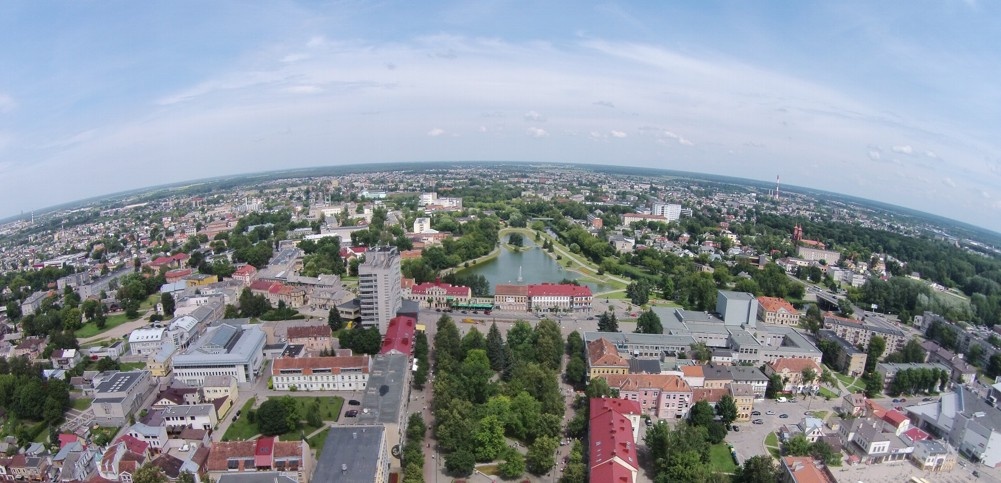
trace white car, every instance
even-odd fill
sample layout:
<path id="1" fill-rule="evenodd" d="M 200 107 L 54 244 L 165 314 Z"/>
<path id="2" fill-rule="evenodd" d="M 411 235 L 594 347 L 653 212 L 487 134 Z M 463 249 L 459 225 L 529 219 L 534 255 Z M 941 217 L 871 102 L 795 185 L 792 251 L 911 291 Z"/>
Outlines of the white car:
<path id="1" fill-rule="evenodd" d="M 775 412 L 771 410 L 767 410 L 769 411 L 766 411 L 766 415 L 774 415 L 775 413 Z"/>

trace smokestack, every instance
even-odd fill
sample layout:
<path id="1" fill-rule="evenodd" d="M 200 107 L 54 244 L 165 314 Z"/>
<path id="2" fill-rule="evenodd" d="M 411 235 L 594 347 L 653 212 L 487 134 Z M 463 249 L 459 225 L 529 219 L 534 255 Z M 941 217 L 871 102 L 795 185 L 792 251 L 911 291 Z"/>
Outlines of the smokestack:
<path id="1" fill-rule="evenodd" d="M 777 175 L 776 181 L 775 198 L 776 200 L 780 199 L 780 175 Z"/>

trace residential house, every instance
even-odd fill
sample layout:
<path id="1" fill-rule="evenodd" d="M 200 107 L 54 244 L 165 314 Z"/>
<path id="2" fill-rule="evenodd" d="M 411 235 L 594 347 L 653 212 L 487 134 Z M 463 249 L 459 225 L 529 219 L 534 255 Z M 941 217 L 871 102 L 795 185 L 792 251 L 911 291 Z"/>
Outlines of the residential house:
<path id="1" fill-rule="evenodd" d="M 864 414 L 866 406 L 866 399 L 863 393 L 847 393 L 842 399 L 842 411 L 853 416 L 859 416 Z"/>
<path id="2" fill-rule="evenodd" d="M 833 368 L 842 373 L 852 377 L 859 377 L 863 374 L 867 358 L 867 352 L 859 349 L 850 342 L 839 336 L 832 330 L 822 329 L 819 334 L 819 339 L 833 341 L 837 351 L 833 363 Z"/>
<path id="3" fill-rule="evenodd" d="M 753 402 L 756 397 L 754 389 L 750 384 L 742 383 L 730 383 L 727 388 L 737 407 L 737 421 L 750 421 L 753 408 Z"/>
<path id="4" fill-rule="evenodd" d="M 587 344 L 588 375 L 589 379 L 606 375 L 611 375 L 615 374 L 622 375 L 628 374 L 629 370 L 629 365 L 627 359 L 619 355 L 618 350 L 612 342 L 604 338 L 600 338 Z"/>
<path id="5" fill-rule="evenodd" d="M 57 349 L 52 352 L 50 359 L 54 368 L 67 370 L 71 370 L 82 361 L 82 355 L 80 350 L 76 349 Z"/>
<path id="6" fill-rule="evenodd" d="M 272 365 L 272 382 L 274 390 L 322 391 L 337 390 L 347 390 L 356 391 L 365 389 L 372 369 L 372 359 L 367 355 L 347 356 L 296 358 L 277 358 Z"/>
<path id="7" fill-rule="evenodd" d="M 770 379 L 756 367 L 748 366 L 733 366 L 728 368 L 730 375 L 731 383 L 738 384 L 747 384 L 752 388 L 755 399 L 763 399 Z"/>
<path id="8" fill-rule="evenodd" d="M 614 412 L 620 414 L 630 421 L 633 427 L 633 441 L 639 441 L 639 426 L 642 419 L 642 409 L 639 402 L 631 400 L 618 398 L 591 398 L 589 401 L 589 416 L 592 420 L 606 412 Z"/>
<path id="9" fill-rule="evenodd" d="M 650 414 L 659 418 L 670 419 L 681 419 L 687 417 L 689 409 L 692 403 L 692 389 L 681 377 L 674 375 L 629 374 L 625 375 L 611 374 L 602 376 L 611 388 L 618 389 L 620 398 L 639 402 L 642 409 Z"/>
<path id="10" fill-rule="evenodd" d="M 957 454 L 946 440 L 922 440 L 914 442 L 914 451 L 910 456 L 911 462 L 924 471 L 937 472 L 942 472 L 951 471 L 955 468 L 957 460 Z"/>
<path id="11" fill-rule="evenodd" d="M 155 389 L 150 371 L 142 371 L 115 372 L 94 388 L 94 399 L 91 406 L 94 413 L 94 423 L 104 426 L 123 426 L 130 416 L 138 412 L 147 399 L 151 396 Z"/>
<path id="12" fill-rule="evenodd" d="M 683 377 L 690 387 L 695 388 L 700 388 L 704 387 L 705 378 L 702 365 L 687 365 L 680 368 L 683 374 Z"/>
<path id="13" fill-rule="evenodd" d="M 787 301 L 781 298 L 761 296 L 757 298 L 758 304 L 757 317 L 759 321 L 769 324 L 784 325 L 794 326 L 798 325 L 800 317 L 798 311 Z"/>
<path id="14" fill-rule="evenodd" d="M 291 326 L 287 328 L 286 335 L 287 340 L 290 345 L 303 345 L 307 352 L 318 354 L 324 351 L 329 351 L 333 349 L 333 342 L 332 331 L 329 325 L 324 324 L 322 325 L 303 325 Z"/>
<path id="15" fill-rule="evenodd" d="M 242 441 L 214 442 L 211 446 L 206 464 L 206 469 L 210 477 L 216 479 L 225 474 L 233 472 L 248 472 L 273 471 L 294 477 L 298 483 L 309 483 L 314 464 L 313 456 L 306 441 L 279 441 L 277 437 L 261 437 L 256 440 Z M 345 446 L 338 445 L 334 448 L 342 450 Z M 355 431 L 359 431 L 361 427 L 351 427 Z M 332 479 L 325 481 L 336 481 Z"/>
<path id="16" fill-rule="evenodd" d="M 605 411 L 592 418 L 589 423 L 588 443 L 589 447 L 589 482 L 596 483 L 630 483 L 635 482 L 639 471 L 639 466 L 636 447 L 636 442 L 633 437 L 634 432 L 631 421 L 625 416 L 615 411 Z"/>
<path id="17" fill-rule="evenodd" d="M 97 468 L 99 476 L 105 480 L 116 482 L 130 483 L 134 474 L 147 460 L 147 449 L 141 444 L 130 443 L 126 440 L 121 439 L 107 448 L 102 456 Z"/>
<path id="18" fill-rule="evenodd" d="M 380 350 L 380 354 L 386 354 L 395 353 L 410 356 L 413 354 L 414 346 L 414 337 L 417 327 L 417 320 L 412 317 L 399 315 L 390 320 L 385 332 Z"/>
<path id="19" fill-rule="evenodd" d="M 836 479 L 829 469 L 825 466 L 819 465 L 812 457 L 806 456 L 802 457 L 786 456 L 781 459 L 781 469 L 779 481 L 786 483 L 836 483 Z"/>
<path id="20" fill-rule="evenodd" d="M 819 390 L 820 378 L 824 370 L 818 363 L 811 359 L 798 359 L 780 358 L 774 362 L 765 365 L 765 374 L 769 377 L 775 374 L 779 375 L 783 382 L 783 391 L 801 393 L 815 393 Z M 804 378 L 804 372 L 809 372 L 812 371 L 813 378 L 808 384 Z"/>
<path id="21" fill-rule="evenodd" d="M 165 407 L 162 411 L 163 423 L 169 433 L 178 433 L 184 429 L 188 428 L 210 430 L 214 429 L 218 422 L 217 410 L 213 404 L 195 404 L 193 405 L 177 405 Z"/>
<path id="22" fill-rule="evenodd" d="M 852 344 L 867 349 L 872 336 L 879 335 L 886 341 L 885 355 L 902 349 L 908 338 L 904 332 L 894 327 L 887 321 L 874 317 L 869 318 L 863 321 L 835 316 L 830 313 L 824 317 L 823 327 L 832 331 L 840 337 Z"/>
<path id="23" fill-rule="evenodd" d="M 8 466 L 9 472 L 16 480 L 43 481 L 46 479 L 50 466 L 49 455 L 30 455 L 26 453 L 15 454 L 11 459 Z"/>

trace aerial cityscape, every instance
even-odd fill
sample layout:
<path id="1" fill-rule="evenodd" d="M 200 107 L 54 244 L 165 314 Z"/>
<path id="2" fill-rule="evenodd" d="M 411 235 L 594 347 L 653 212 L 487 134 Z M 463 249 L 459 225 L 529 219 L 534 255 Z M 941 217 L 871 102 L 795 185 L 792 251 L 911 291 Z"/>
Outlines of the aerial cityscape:
<path id="1" fill-rule="evenodd" d="M 951 483 L 1001 480 L 1001 151 L 997 111 L 1001 4 L 956 0 L 914 6 L 900 2 L 811 4 L 700 2 L 342 2 L 0 3 L 0 176 L 0 407 L 0 481 L 88 483 L 521 483 Z"/>

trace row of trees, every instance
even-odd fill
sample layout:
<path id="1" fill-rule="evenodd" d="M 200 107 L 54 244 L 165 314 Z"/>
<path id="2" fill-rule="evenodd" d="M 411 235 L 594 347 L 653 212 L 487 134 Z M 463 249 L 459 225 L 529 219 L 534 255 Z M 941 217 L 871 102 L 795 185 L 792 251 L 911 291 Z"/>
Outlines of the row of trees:
<path id="1" fill-rule="evenodd" d="M 920 368 L 903 369 L 896 374 L 888 389 L 888 394 L 895 397 L 902 394 L 909 395 L 923 392 L 928 393 L 944 391 L 949 381 L 950 377 L 949 372 L 943 369 Z"/>
<path id="2" fill-rule="evenodd" d="M 403 483 L 424 483 L 423 471 L 424 463 L 423 442 L 427 427 L 420 413 L 414 413 L 409 417 L 406 430 L 405 441 L 402 454 L 403 478 Z"/>

